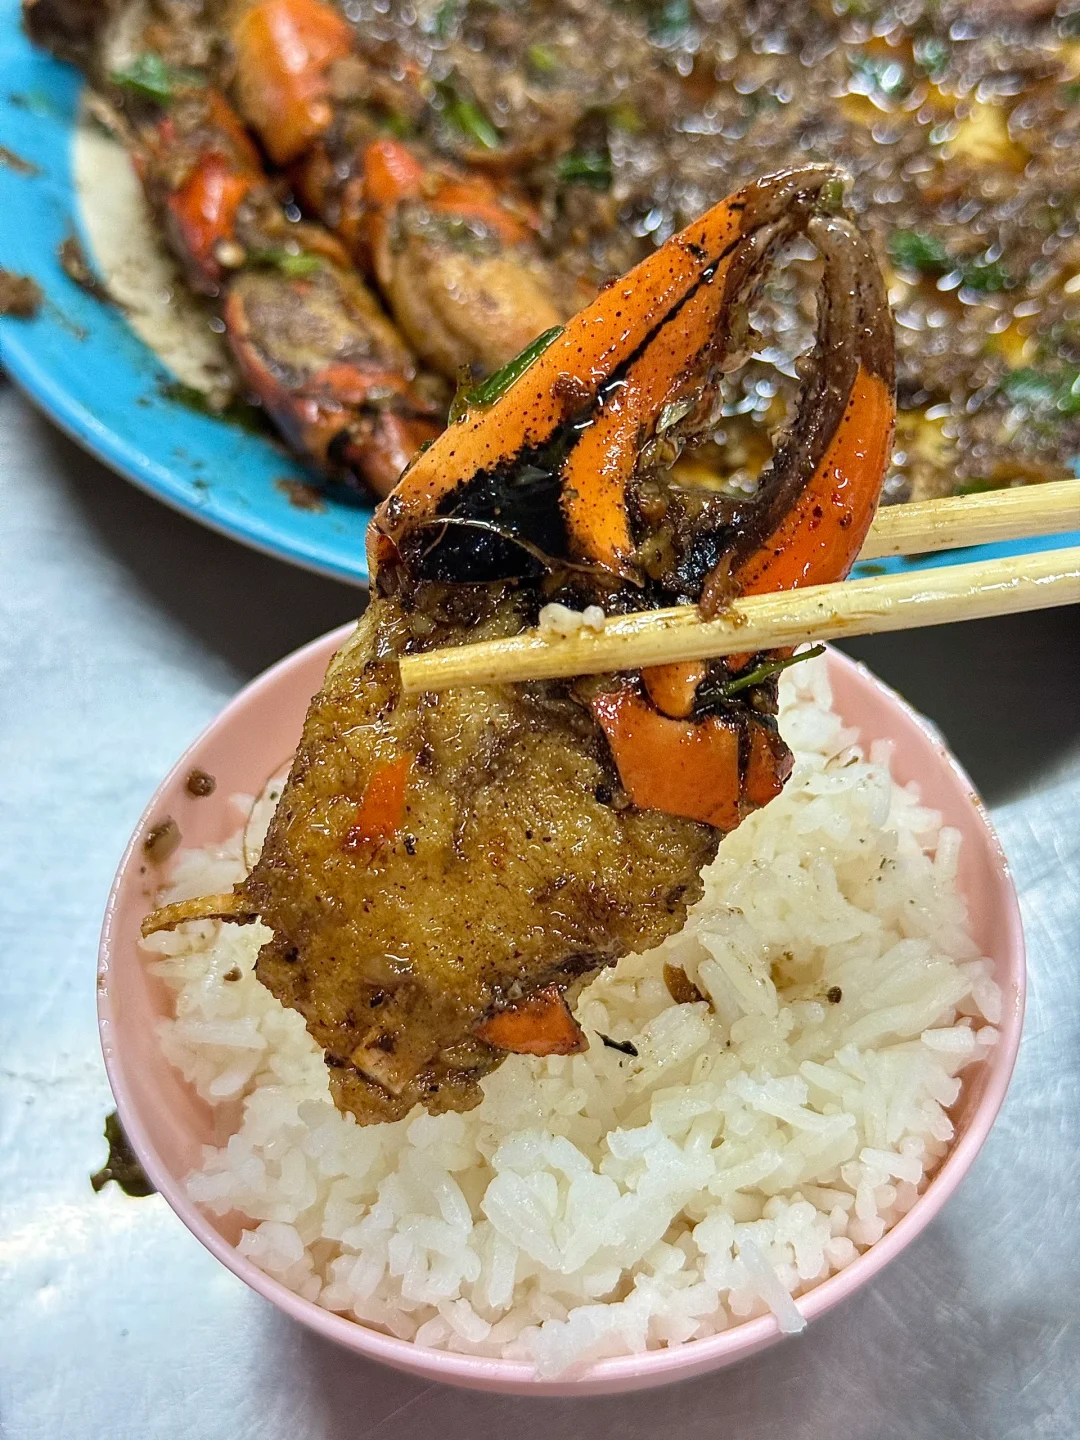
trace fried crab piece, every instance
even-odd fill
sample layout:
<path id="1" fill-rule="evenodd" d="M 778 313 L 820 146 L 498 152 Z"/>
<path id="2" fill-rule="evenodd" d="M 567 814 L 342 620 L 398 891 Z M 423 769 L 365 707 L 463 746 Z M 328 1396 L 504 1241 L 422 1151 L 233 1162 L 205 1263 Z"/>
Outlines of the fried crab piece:
<path id="1" fill-rule="evenodd" d="M 792 761 L 776 725 L 776 683 L 762 655 L 567 682 L 480 686 L 407 697 L 399 689 L 399 656 L 521 631 L 551 596 L 622 611 L 691 600 L 713 610 L 735 595 L 842 578 L 858 552 L 878 501 L 893 423 L 893 336 L 883 285 L 868 245 L 843 210 L 840 176 L 815 166 L 753 183 L 707 213 L 595 300 L 512 375 L 497 398 L 485 393 L 408 471 L 377 513 L 370 537 L 374 598 L 311 706 L 294 763 L 257 865 L 231 896 L 205 898 L 198 913 L 261 920 L 274 932 L 257 959 L 258 979 L 302 1016 L 326 1054 L 333 1099 L 363 1123 L 401 1118 L 418 1102 L 433 1112 L 476 1105 L 482 1080 L 508 1053 L 567 1054 L 587 1043 L 568 1008 L 583 982 L 630 951 L 652 947 L 682 926 L 721 837 L 781 791 Z M 817 341 L 796 414 L 753 498 L 687 493 L 656 461 L 710 428 L 719 377 L 744 348 L 749 304 L 778 247 L 798 236 L 811 238 L 822 256 Z M 183 905 L 147 922 L 149 929 L 184 918 Z"/>

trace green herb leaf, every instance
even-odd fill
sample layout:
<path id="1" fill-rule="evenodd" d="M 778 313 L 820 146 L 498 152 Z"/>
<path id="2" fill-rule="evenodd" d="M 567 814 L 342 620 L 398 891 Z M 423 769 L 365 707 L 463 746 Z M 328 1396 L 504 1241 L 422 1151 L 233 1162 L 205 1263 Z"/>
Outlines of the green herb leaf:
<path id="1" fill-rule="evenodd" d="M 494 150 L 500 148 L 501 138 L 498 131 L 475 100 L 465 93 L 458 78 L 453 75 L 436 86 L 443 103 L 443 113 L 448 122 L 466 138 L 474 141 L 485 149 Z"/>
<path id="2" fill-rule="evenodd" d="M 1044 369 L 1029 367 L 1012 370 L 1001 382 L 1000 393 L 1011 403 L 1025 407 L 1029 412 L 1046 417 L 1053 415 L 1071 416 L 1080 415 L 1080 369 L 1065 366 L 1054 369 Z"/>
<path id="3" fill-rule="evenodd" d="M 558 68 L 558 61 L 555 52 L 548 46 L 541 44 L 530 45 L 527 55 L 528 64 L 533 71 L 540 75 L 550 75 Z"/>
<path id="4" fill-rule="evenodd" d="M 969 289 L 985 293 L 997 293 L 1013 288 L 1013 280 L 999 261 L 987 262 L 976 259 L 958 263 L 963 286 Z"/>
<path id="5" fill-rule="evenodd" d="M 897 230 L 892 232 L 888 244 L 890 258 L 900 267 L 927 276 L 941 276 L 955 271 L 959 272 L 961 284 L 967 288 L 984 293 L 996 293 L 1013 288 L 1016 282 L 1000 260 L 987 261 L 984 257 L 953 257 L 939 239 L 925 232 L 910 230 Z"/>
<path id="6" fill-rule="evenodd" d="M 276 247 L 248 252 L 248 263 L 259 266 L 276 269 L 290 278 L 307 278 L 316 273 L 322 266 L 322 258 L 309 252 L 293 252 L 283 248 Z"/>
<path id="7" fill-rule="evenodd" d="M 644 122 L 634 105 L 628 101 L 623 101 L 606 108 L 606 117 L 609 125 L 613 128 L 632 134 L 639 134 L 646 128 Z"/>
<path id="8" fill-rule="evenodd" d="M 127 66 L 111 73 L 110 78 L 112 84 L 153 102 L 164 105 L 180 91 L 205 87 L 205 80 L 195 72 L 171 66 L 156 52 L 146 52 L 134 58 Z"/>
<path id="9" fill-rule="evenodd" d="M 925 36 L 915 40 L 913 48 L 915 64 L 930 80 L 937 80 L 946 72 L 951 59 L 951 50 L 947 40 L 937 36 Z"/>
<path id="10" fill-rule="evenodd" d="M 605 190 L 609 188 L 612 180 L 612 169 L 610 156 L 603 152 L 595 151 L 571 152 L 560 160 L 557 167 L 557 178 L 564 183 L 582 183 L 598 190 Z"/>
<path id="11" fill-rule="evenodd" d="M 888 249 L 890 257 L 897 266 L 923 274 L 936 275 L 944 274 L 953 268 L 953 263 L 943 243 L 934 236 L 915 230 L 899 229 L 893 231 L 889 238 Z"/>
<path id="12" fill-rule="evenodd" d="M 453 32 L 459 8 L 459 0 L 444 0 L 436 11 L 431 26 L 432 32 L 438 40 L 444 41 L 448 39 Z"/>
<path id="13" fill-rule="evenodd" d="M 658 45 L 663 47 L 676 45 L 692 23 L 692 13 L 690 0 L 663 0 L 663 3 L 650 5 L 647 24 L 650 38 Z"/>
<path id="14" fill-rule="evenodd" d="M 818 644 L 805 651 L 790 657 L 763 662 L 747 673 L 709 688 L 707 697 L 702 697 L 705 703 L 714 703 L 720 700 L 725 700 L 742 691 L 756 685 L 796 664 L 823 654 L 825 650 L 824 644 Z"/>
<path id="15" fill-rule="evenodd" d="M 461 418 L 470 409 L 487 407 L 495 403 L 557 338 L 564 331 L 561 325 L 546 330 L 504 366 L 470 389 L 460 386 L 452 404 L 449 417 L 450 424 Z"/>

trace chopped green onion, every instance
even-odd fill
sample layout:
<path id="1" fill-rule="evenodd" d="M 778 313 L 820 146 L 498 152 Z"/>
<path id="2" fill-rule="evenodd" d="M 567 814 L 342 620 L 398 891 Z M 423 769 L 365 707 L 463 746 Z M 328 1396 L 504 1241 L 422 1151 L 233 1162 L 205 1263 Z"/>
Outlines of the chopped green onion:
<path id="1" fill-rule="evenodd" d="M 692 14 L 690 0 L 664 0 L 661 4 L 649 6 L 648 27 L 650 38 L 660 46 L 674 46 L 682 37 L 692 22 Z"/>
<path id="2" fill-rule="evenodd" d="M 818 207 L 823 213 L 831 215 L 838 215 L 843 211 L 845 182 L 842 177 L 838 176 L 828 180 L 822 185 L 818 198 Z"/>
<path id="3" fill-rule="evenodd" d="M 938 80 L 947 69 L 951 58 L 951 50 L 947 41 L 937 36 L 925 36 L 915 40 L 913 48 L 916 66 L 931 80 Z"/>
<path id="4" fill-rule="evenodd" d="M 452 76 L 438 84 L 437 89 L 443 103 L 443 112 L 447 121 L 466 138 L 473 140 L 485 149 L 494 150 L 499 148 L 501 141 L 499 133 L 476 101 L 463 92 L 457 79 Z"/>
<path id="5" fill-rule="evenodd" d="M 1013 370 L 1001 381 L 1000 392 L 1011 403 L 1023 406 L 1030 411 L 1048 416 L 1052 413 L 1068 416 L 1080 415 L 1080 369 L 1072 367 L 1061 367 L 1057 369 L 1044 369 L 1026 367 Z"/>
<path id="6" fill-rule="evenodd" d="M 381 121 L 383 128 L 396 138 L 401 139 L 408 139 L 415 135 L 416 127 L 414 123 L 408 116 L 396 111 L 390 111 L 383 116 Z"/>
<path id="7" fill-rule="evenodd" d="M 954 493 L 958 495 L 969 495 L 989 492 L 1007 487 L 1008 482 L 995 480 L 987 478 L 975 478 L 957 485 Z"/>
<path id="8" fill-rule="evenodd" d="M 440 40 L 444 41 L 449 38 L 453 30 L 457 17 L 459 6 L 458 0 L 444 0 L 435 13 L 432 24 L 432 33 Z"/>
<path id="9" fill-rule="evenodd" d="M 598 190 L 605 190 L 609 188 L 612 180 L 612 169 L 610 157 L 604 152 L 593 151 L 571 152 L 561 159 L 557 167 L 557 178 L 564 183 L 582 183 Z"/>
<path id="10" fill-rule="evenodd" d="M 985 293 L 998 293 L 1013 287 L 1013 280 L 999 261 L 986 262 L 976 259 L 959 262 L 958 267 L 960 271 L 963 286 L 969 289 Z"/>
<path id="11" fill-rule="evenodd" d="M 924 274 L 945 274 L 954 267 L 946 247 L 937 238 L 924 232 L 913 230 L 899 229 L 893 231 L 889 238 L 888 247 L 889 254 L 894 263 L 904 268 Z"/>
<path id="12" fill-rule="evenodd" d="M 910 80 L 904 67 L 899 60 L 884 56 L 854 52 L 848 54 L 848 63 L 852 78 L 865 88 L 855 93 L 870 93 L 875 92 L 888 99 L 898 99 L 908 94 L 911 88 Z"/>
<path id="13" fill-rule="evenodd" d="M 322 262 L 320 256 L 307 252 L 293 252 L 283 248 L 274 248 L 250 251 L 247 258 L 251 264 L 277 269 L 289 278 L 308 278 L 321 268 Z"/>
<path id="14" fill-rule="evenodd" d="M 171 66 L 156 52 L 146 52 L 137 56 L 127 65 L 111 73 L 110 78 L 112 84 L 163 106 L 179 91 L 203 87 L 206 81 L 195 72 Z"/>
<path id="15" fill-rule="evenodd" d="M 545 331 L 505 365 L 470 389 L 460 386 L 452 404 L 449 417 L 451 423 L 461 418 L 470 409 L 492 406 L 558 337 L 563 331 L 563 326 L 556 326 Z"/>
<path id="16" fill-rule="evenodd" d="M 818 644 L 805 651 L 787 658 L 765 661 L 743 675 L 710 686 L 699 696 L 701 703 L 706 705 L 727 699 L 745 689 L 752 687 L 800 662 L 814 658 L 824 653 L 825 648 L 824 644 Z"/>
<path id="17" fill-rule="evenodd" d="M 553 73 L 558 67 L 558 62 L 555 52 L 548 46 L 541 44 L 533 44 L 527 52 L 528 65 L 538 74 L 545 75 Z"/>
<path id="18" fill-rule="evenodd" d="M 941 276 L 959 267 L 941 240 L 925 232 L 912 230 L 895 230 L 889 238 L 888 247 L 890 258 L 900 267 L 930 276 Z"/>
<path id="19" fill-rule="evenodd" d="M 953 257 L 939 239 L 927 233 L 913 230 L 897 230 L 892 232 L 888 244 L 889 256 L 900 267 L 928 276 L 940 276 L 958 271 L 962 286 L 983 293 L 996 293 L 1013 288 L 1015 281 L 999 260 L 988 261 L 982 257 Z"/>

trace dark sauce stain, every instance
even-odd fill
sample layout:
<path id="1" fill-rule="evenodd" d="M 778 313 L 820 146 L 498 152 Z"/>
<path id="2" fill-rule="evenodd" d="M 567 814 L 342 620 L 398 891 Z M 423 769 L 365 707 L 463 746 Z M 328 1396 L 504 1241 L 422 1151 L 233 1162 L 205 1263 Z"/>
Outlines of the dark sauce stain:
<path id="1" fill-rule="evenodd" d="M 21 319 L 33 319 L 39 312 L 43 298 L 41 289 L 31 277 L 0 268 L 0 315 Z"/>
<path id="2" fill-rule="evenodd" d="M 289 476 L 283 476 L 274 481 L 274 488 L 285 496 L 290 504 L 300 510 L 313 513 L 323 513 L 326 509 L 326 502 L 323 494 L 315 485 Z"/>
<path id="3" fill-rule="evenodd" d="M 28 161 L 4 145 L 0 145 L 0 165 L 18 175 L 30 177 L 42 174 L 40 167 L 33 163 Z"/>
<path id="4" fill-rule="evenodd" d="M 201 798 L 211 795 L 216 788 L 216 778 L 201 769 L 195 768 L 190 771 L 185 781 L 185 787 L 188 793 L 194 797 Z"/>
<path id="5" fill-rule="evenodd" d="M 154 864 L 159 865 L 167 861 L 180 845 L 182 837 L 178 824 L 171 816 L 166 816 L 163 820 L 154 825 L 147 833 L 142 843 L 143 854 Z"/>
<path id="6" fill-rule="evenodd" d="M 57 257 L 61 268 L 67 277 L 81 289 L 100 303 L 110 305 L 117 304 L 105 285 L 96 274 L 90 265 L 81 242 L 75 234 L 71 233 L 57 246 Z"/>
<path id="7" fill-rule="evenodd" d="M 114 1111 L 105 1119 L 104 1134 L 109 1146 L 109 1153 L 105 1167 L 90 1176 L 90 1182 L 95 1192 L 100 1192 L 109 1181 L 115 1182 L 125 1194 L 134 1198 L 142 1198 L 156 1193 L 155 1188 L 143 1170 L 119 1121 L 118 1114 Z"/>

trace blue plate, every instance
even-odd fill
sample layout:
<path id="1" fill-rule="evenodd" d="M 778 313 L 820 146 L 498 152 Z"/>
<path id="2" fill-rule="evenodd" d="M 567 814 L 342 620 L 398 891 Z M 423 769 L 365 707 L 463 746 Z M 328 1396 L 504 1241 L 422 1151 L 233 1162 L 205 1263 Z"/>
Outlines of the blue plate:
<path id="1" fill-rule="evenodd" d="M 57 260 L 57 246 L 74 230 L 93 254 L 84 231 L 72 175 L 73 143 L 82 82 L 77 72 L 32 46 L 20 30 L 18 3 L 0 0 L 0 143 L 37 169 L 26 175 L 0 164 L 0 266 L 35 278 L 47 300 L 32 322 L 0 317 L 0 358 L 7 373 L 73 439 L 150 493 L 198 521 L 268 553 L 355 584 L 368 583 L 364 536 L 372 510 L 329 501 L 319 510 L 299 508 L 275 481 L 306 478 L 304 468 L 266 437 L 196 411 L 166 394 L 173 378 L 149 348 L 132 332 L 120 310 L 95 300 L 65 276 Z"/>
<path id="2" fill-rule="evenodd" d="M 269 439 L 193 410 L 166 394 L 172 377 L 128 326 L 121 311 L 92 299 L 63 273 L 56 258 L 57 247 L 73 230 L 85 240 L 71 166 L 78 102 L 83 82 L 75 71 L 33 47 L 21 31 L 16 0 L 0 0 L 0 143 L 37 168 L 27 175 L 0 164 L 0 266 L 34 277 L 47 300 L 32 322 L 0 317 L 0 359 L 10 376 L 76 441 L 150 493 L 197 520 L 254 547 L 307 568 L 357 584 L 368 583 L 364 536 L 371 510 L 330 501 L 317 511 L 298 507 L 276 482 L 305 472 Z M 883 560 L 856 567 L 856 575 L 934 566 L 996 555 L 1032 552 L 1080 542 L 1080 533 L 1007 543 L 904 560 Z"/>

